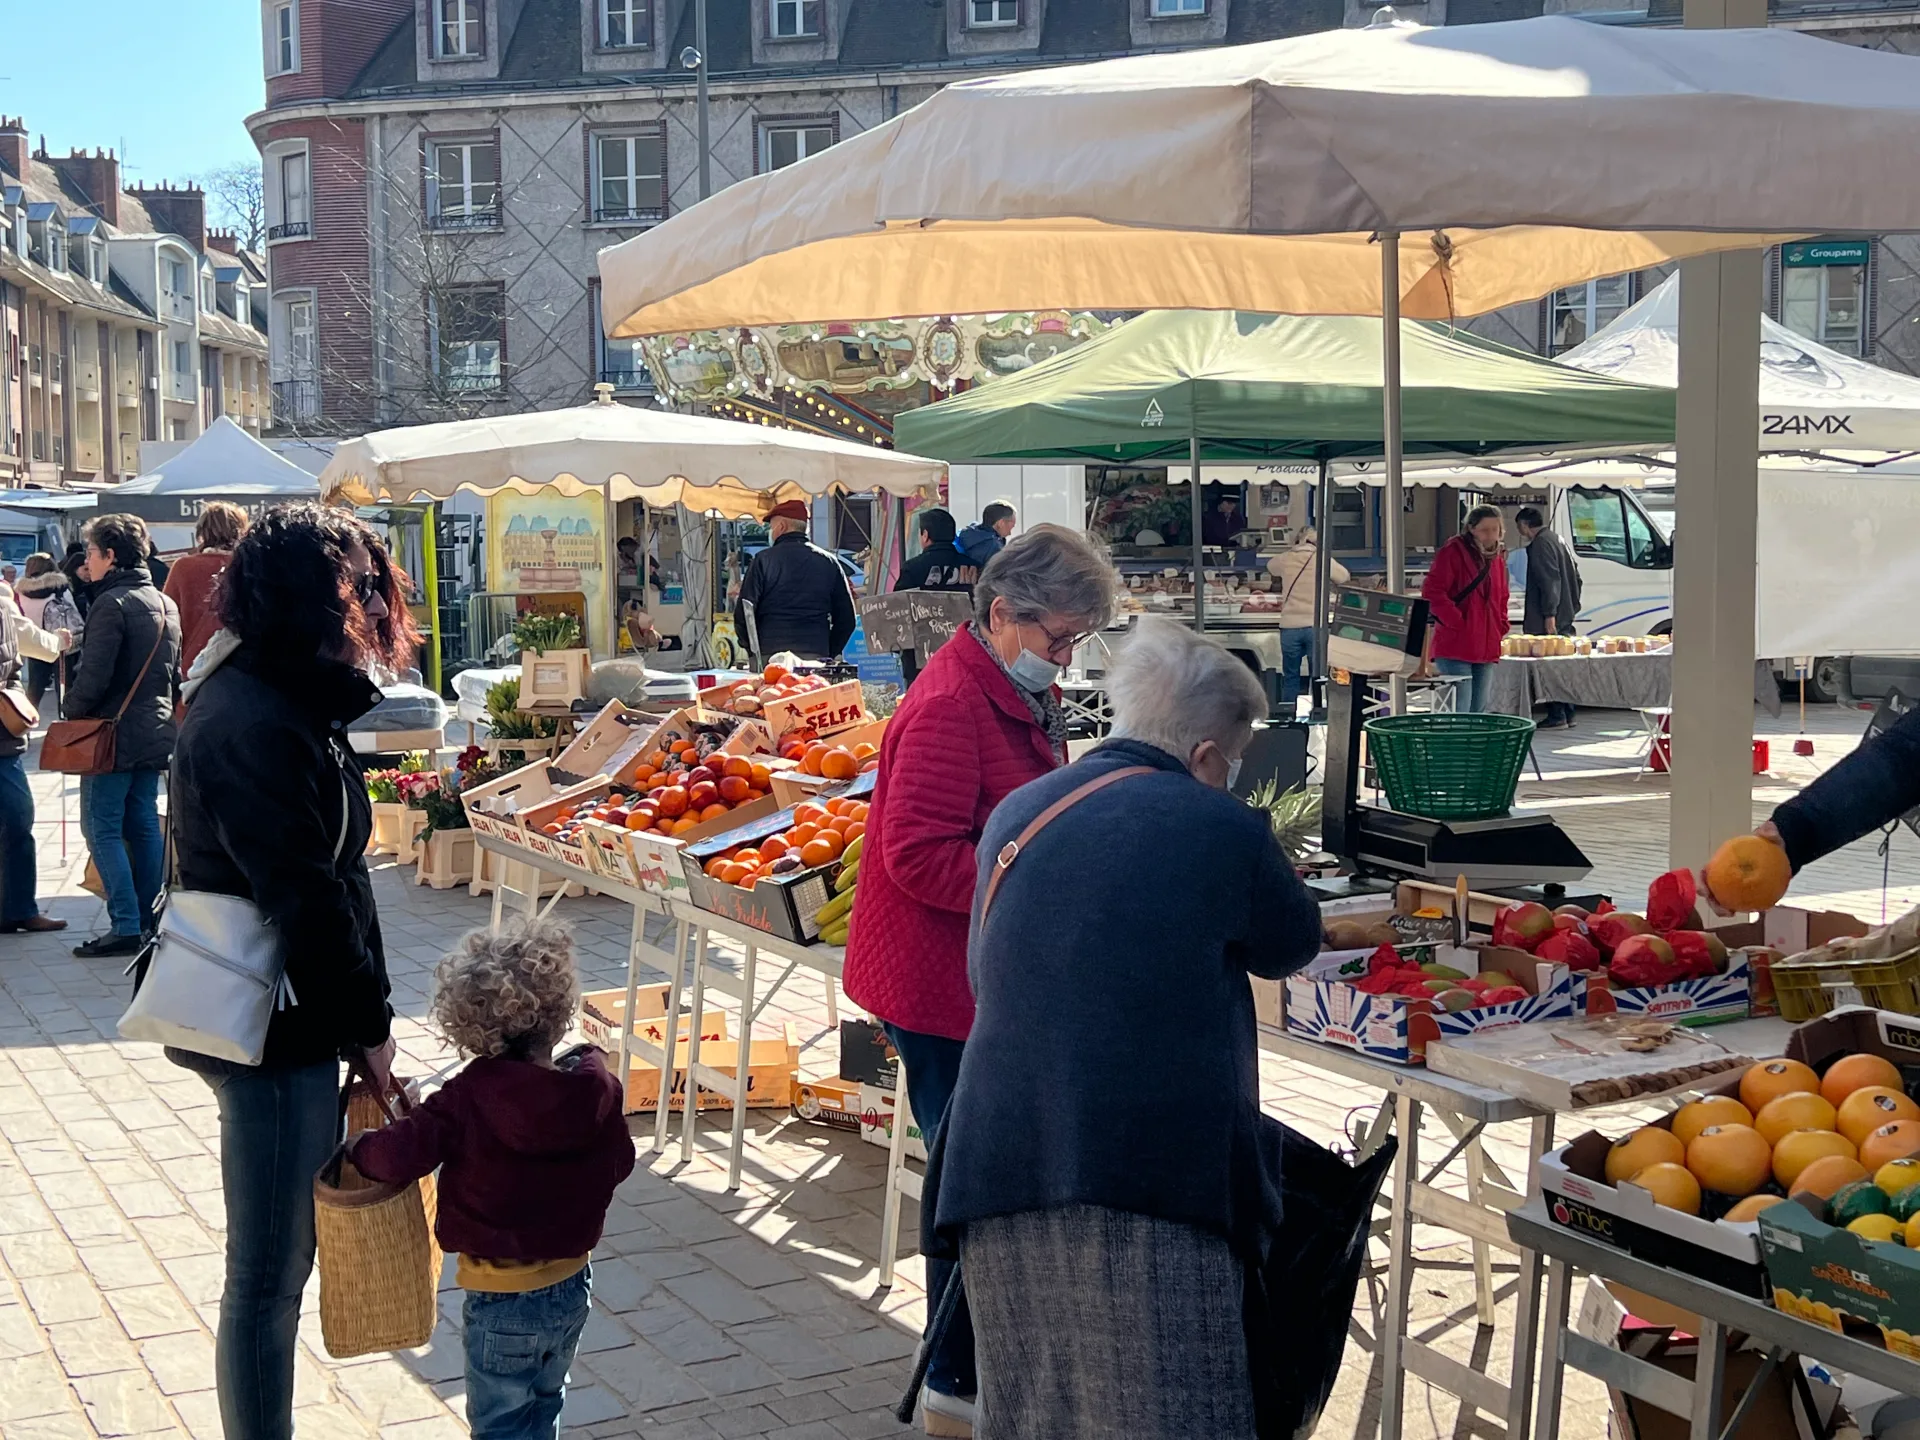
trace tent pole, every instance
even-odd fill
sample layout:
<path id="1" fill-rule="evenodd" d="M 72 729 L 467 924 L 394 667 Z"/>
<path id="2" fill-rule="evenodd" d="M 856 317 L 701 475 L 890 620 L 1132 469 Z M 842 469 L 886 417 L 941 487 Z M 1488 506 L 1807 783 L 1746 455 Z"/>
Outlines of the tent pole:
<path id="1" fill-rule="evenodd" d="M 1322 458 L 1317 485 L 1314 520 L 1317 537 L 1314 563 L 1316 568 L 1315 593 L 1317 599 L 1314 626 L 1314 644 L 1311 683 L 1327 677 L 1331 579 L 1330 536 L 1329 529 L 1333 495 L 1330 462 Z M 1318 693 L 1310 695 L 1310 709 L 1319 714 Z"/>
<path id="2" fill-rule="evenodd" d="M 1403 457 L 1401 427 L 1401 366 L 1399 233 L 1385 229 L 1380 234 L 1382 265 L 1383 434 L 1385 467 L 1383 535 L 1388 593 L 1399 594 L 1405 590 L 1404 551 Z M 1405 677 L 1397 675 L 1390 682 L 1391 712 L 1398 715 L 1406 710 Z"/>
<path id="3" fill-rule="evenodd" d="M 1203 534 L 1203 501 L 1201 491 L 1201 444 L 1196 431 L 1190 437 L 1190 516 L 1194 577 L 1194 625 L 1197 633 L 1205 633 L 1205 620 Z"/>
<path id="4" fill-rule="evenodd" d="M 604 489 L 605 520 L 604 525 L 604 582 L 608 610 L 607 659 L 617 658 L 619 653 L 620 603 L 618 578 L 617 519 L 618 510 L 610 477 Z"/>

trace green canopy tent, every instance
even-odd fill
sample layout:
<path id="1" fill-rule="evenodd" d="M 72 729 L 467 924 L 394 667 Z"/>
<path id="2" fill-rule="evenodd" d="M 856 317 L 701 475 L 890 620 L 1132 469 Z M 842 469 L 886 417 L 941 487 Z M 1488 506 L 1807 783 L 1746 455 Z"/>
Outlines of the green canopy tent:
<path id="1" fill-rule="evenodd" d="M 1330 461 L 1383 454 L 1382 323 L 1377 318 L 1274 315 L 1240 311 L 1150 311 L 1089 342 L 985 387 L 898 416 L 894 439 L 899 450 L 954 462 L 1084 461 L 1108 465 L 1187 461 L 1191 467 L 1196 629 L 1205 629 L 1200 464 L 1302 460 L 1320 466 L 1320 514 L 1327 510 Z M 1674 436 L 1674 392 L 1582 372 L 1435 323 L 1407 321 L 1401 324 L 1401 427 L 1407 456 L 1480 456 L 1563 450 L 1622 451 L 1663 444 Z M 1327 594 L 1329 548 L 1321 546 L 1319 593 Z M 1315 665 L 1325 657 L 1322 626 Z"/>

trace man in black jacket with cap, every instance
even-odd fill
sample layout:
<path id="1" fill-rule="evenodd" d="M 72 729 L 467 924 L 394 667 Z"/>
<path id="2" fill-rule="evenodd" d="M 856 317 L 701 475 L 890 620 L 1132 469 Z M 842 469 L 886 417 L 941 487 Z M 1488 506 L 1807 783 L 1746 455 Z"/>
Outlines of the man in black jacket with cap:
<path id="1" fill-rule="evenodd" d="M 806 540 L 808 513 L 805 503 L 791 499 L 775 506 L 769 516 L 770 545 L 753 559 L 741 587 L 735 610 L 735 627 L 761 659 L 785 650 L 805 658 L 824 659 L 838 656 L 856 629 L 851 589 L 837 558 Z"/>

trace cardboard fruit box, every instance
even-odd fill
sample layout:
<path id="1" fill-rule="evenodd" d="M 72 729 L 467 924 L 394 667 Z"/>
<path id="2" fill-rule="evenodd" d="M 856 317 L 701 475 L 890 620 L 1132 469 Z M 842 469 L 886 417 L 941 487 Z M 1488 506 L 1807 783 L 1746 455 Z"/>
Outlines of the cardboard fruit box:
<path id="1" fill-rule="evenodd" d="M 886 1148 L 891 1145 L 896 1106 L 895 1092 L 862 1082 L 859 1088 L 860 1097 L 861 1137 L 865 1142 Z M 903 1150 L 906 1158 L 923 1162 L 927 1159 L 924 1136 L 917 1119 L 909 1124 Z"/>
<path id="2" fill-rule="evenodd" d="M 766 933 L 805 944 L 817 941 L 819 930 L 813 915 L 834 896 L 830 882 L 839 862 L 761 879 L 749 888 L 728 884 L 705 874 L 705 865 L 712 857 L 738 845 L 754 843 L 792 827 L 792 810 L 781 809 L 755 821 L 687 845 L 682 860 L 689 899 L 697 908 L 730 918 Z"/>
<path id="3" fill-rule="evenodd" d="M 857 1135 L 862 1132 L 862 1115 L 860 1101 L 860 1085 L 837 1080 L 805 1080 L 795 1087 L 791 1111 L 796 1117 L 821 1126 Z"/>
<path id="4" fill-rule="evenodd" d="M 526 846 L 537 854 L 569 870 L 591 876 L 599 873 L 583 832 L 576 829 L 568 838 L 546 834 L 544 828 L 554 823 L 562 810 L 599 802 L 614 790 L 614 782 L 605 778 L 588 781 L 560 792 L 551 798 L 520 812 L 522 832 Z"/>
<path id="5" fill-rule="evenodd" d="M 463 791 L 460 797 L 470 825 L 477 833 L 496 837 L 517 845 L 527 845 L 521 822 L 522 812 L 548 800 L 569 786 L 558 776 L 550 759 L 539 759 L 499 777 Z"/>
<path id="6" fill-rule="evenodd" d="M 755 1039 L 750 1044 L 747 1109 L 789 1109 L 798 1075 L 799 1048 L 795 1026 L 787 1022 L 779 1039 Z M 629 1076 L 624 1113 L 654 1113 L 660 1105 L 660 1068 L 635 1057 Z M 684 1038 L 676 1044 L 668 1109 L 681 1112 L 685 1109 L 690 1046 Z M 728 1041 L 708 1049 L 703 1038 L 702 1063 L 732 1079 L 737 1055 L 737 1041 Z M 698 1110 L 732 1109 L 731 1093 L 698 1087 Z"/>
<path id="7" fill-rule="evenodd" d="M 619 1055 L 621 1023 L 625 1008 L 624 988 L 586 993 L 581 998 L 579 1022 L 583 1038 L 610 1056 Z M 667 988 L 664 984 L 638 987 L 631 1033 L 655 1047 L 664 1045 Z M 702 1043 L 723 1042 L 727 1039 L 725 1011 L 710 1011 L 702 1016 Z M 683 1011 L 676 1026 L 678 1039 L 685 1040 L 691 1035 L 691 1016 Z"/>
<path id="8" fill-rule="evenodd" d="M 854 678 L 792 697 L 766 702 L 762 715 L 776 743 L 794 731 L 806 728 L 823 740 L 866 724 L 872 719 L 865 710 L 860 682 Z"/>
<path id="9" fill-rule="evenodd" d="M 842 797 L 869 799 L 876 785 L 877 775 L 874 771 L 859 774 L 850 780 L 836 780 L 806 774 L 793 768 L 774 769 L 771 790 L 773 798 L 784 806 L 790 807 L 809 800 Z"/>
<path id="10" fill-rule="evenodd" d="M 1774 1306 L 1782 1312 L 1843 1334 L 1849 1318 L 1877 1328 L 1888 1351 L 1920 1360 L 1920 1256 L 1920 1252 L 1900 1244 L 1877 1241 L 1828 1224 L 1819 1213 L 1820 1198 L 1806 1192 L 1760 1213 L 1758 1229 Z"/>
<path id="11" fill-rule="evenodd" d="M 568 784 L 595 778 L 606 778 L 622 785 L 629 784 L 661 723 L 658 718 L 643 711 L 630 709 L 618 700 L 611 700 L 589 724 L 553 759 L 553 767 Z"/>
<path id="12" fill-rule="evenodd" d="M 583 834 L 592 842 L 594 863 L 598 872 L 617 882 L 658 894 L 686 896 L 688 890 L 684 852 L 688 845 L 777 813 L 780 805 L 770 795 L 736 806 L 726 814 L 696 825 L 677 836 L 663 836 L 654 831 L 632 831 L 600 821 L 583 821 Z"/>
<path id="13" fill-rule="evenodd" d="M 640 749 L 640 756 L 696 739 L 698 726 L 721 726 L 728 733 L 714 753 L 745 755 L 771 754 L 775 749 L 771 732 L 764 721 L 737 716 L 695 704 L 672 712 L 656 726 Z"/>
<path id="14" fill-rule="evenodd" d="M 1481 1030 L 1573 1016 L 1573 974 L 1563 965 L 1540 961 L 1520 949 L 1476 944 L 1460 947 L 1437 943 L 1429 948 L 1433 960 L 1470 974 L 1489 971 L 1505 973 L 1528 994 L 1523 1000 L 1450 1012 L 1427 1000 L 1365 993 L 1349 981 L 1366 975 L 1372 950 L 1324 953 L 1286 981 L 1284 1021 L 1287 1032 L 1398 1064 L 1423 1064 L 1429 1040 L 1469 1035 Z"/>
<path id="15" fill-rule="evenodd" d="M 1747 1018 L 1750 1012 L 1753 972 L 1750 954 L 1745 949 L 1729 951 L 1727 969 L 1716 975 L 1696 978 L 1661 986 L 1625 987 L 1614 985 L 1604 972 L 1574 975 L 1574 1002 L 1577 1014 L 1598 1015 L 1615 1013 L 1694 1025 Z"/>

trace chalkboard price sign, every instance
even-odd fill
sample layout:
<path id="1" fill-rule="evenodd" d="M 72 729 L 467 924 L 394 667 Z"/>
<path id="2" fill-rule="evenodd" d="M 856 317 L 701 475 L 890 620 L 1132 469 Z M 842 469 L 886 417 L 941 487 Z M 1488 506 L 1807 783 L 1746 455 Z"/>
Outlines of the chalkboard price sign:
<path id="1" fill-rule="evenodd" d="M 923 659 L 937 649 L 972 615 L 971 597 L 963 591 L 907 590 L 858 600 L 869 653 L 896 651 L 914 652 Z"/>

